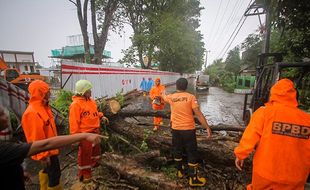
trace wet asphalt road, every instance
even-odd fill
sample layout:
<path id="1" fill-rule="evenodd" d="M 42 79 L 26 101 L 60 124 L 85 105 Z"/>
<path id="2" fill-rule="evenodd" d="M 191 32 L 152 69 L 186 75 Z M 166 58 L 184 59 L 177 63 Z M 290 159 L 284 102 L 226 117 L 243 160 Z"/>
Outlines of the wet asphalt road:
<path id="1" fill-rule="evenodd" d="M 207 119 L 210 125 L 217 125 L 222 124 L 235 126 L 239 126 L 243 125 L 242 117 L 243 103 L 244 99 L 244 95 L 240 94 L 229 93 L 217 87 L 210 87 L 209 91 L 200 91 L 196 92 L 194 83 L 194 79 L 189 79 L 189 83 L 188 90 L 191 93 L 195 95 L 200 105 L 201 110 Z M 175 89 L 175 85 L 166 88 L 166 93 L 172 93 Z"/>

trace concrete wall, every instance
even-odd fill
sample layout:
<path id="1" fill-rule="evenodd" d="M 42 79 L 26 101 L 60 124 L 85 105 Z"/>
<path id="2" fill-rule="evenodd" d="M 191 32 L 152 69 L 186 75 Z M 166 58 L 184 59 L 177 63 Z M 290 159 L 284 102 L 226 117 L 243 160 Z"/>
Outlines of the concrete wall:
<path id="1" fill-rule="evenodd" d="M 118 92 L 122 91 L 125 93 L 134 89 L 139 89 L 140 83 L 143 77 L 147 80 L 150 76 L 153 80 L 157 77 L 161 77 L 161 84 L 170 84 L 174 83 L 180 77 L 179 73 L 160 71 L 140 69 L 121 68 L 111 67 L 105 67 L 101 65 L 85 64 L 73 62 L 63 61 L 61 66 L 62 80 L 62 86 L 65 84 L 64 89 L 69 90 L 74 92 L 75 83 L 80 79 L 84 79 L 88 80 L 93 84 L 92 95 L 94 98 L 99 97 L 106 96 L 106 95 L 110 97 L 115 95 Z M 69 79 L 65 85 L 66 80 Z M 70 74 L 72 74 L 70 78 Z"/>

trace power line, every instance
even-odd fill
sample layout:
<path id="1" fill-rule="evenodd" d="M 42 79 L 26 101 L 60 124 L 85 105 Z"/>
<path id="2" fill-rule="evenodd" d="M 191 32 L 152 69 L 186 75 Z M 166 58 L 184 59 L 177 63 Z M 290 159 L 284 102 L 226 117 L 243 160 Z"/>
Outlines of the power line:
<path id="1" fill-rule="evenodd" d="M 226 5 L 224 12 L 222 15 L 222 16 L 218 25 L 217 29 L 215 33 L 215 37 L 217 36 L 218 32 L 223 21 L 224 15 L 226 14 L 228 6 L 230 2 L 230 0 L 229 0 L 227 4 Z M 213 40 L 211 39 L 212 40 L 210 44 L 213 44 L 215 38 L 213 38 Z"/>
<path id="2" fill-rule="evenodd" d="M 222 54 L 224 50 L 227 46 L 232 38 L 234 34 L 237 30 L 242 21 L 242 19 L 246 18 L 242 15 L 242 16 L 239 21 L 233 32 L 231 34 L 228 40 L 222 49 L 220 53 L 219 55 L 218 53 L 218 57 Z"/>
<path id="3" fill-rule="evenodd" d="M 231 45 L 237 35 L 244 23 L 246 19 L 247 18 L 243 15 L 242 15 L 237 25 L 234 30 L 230 36 L 228 40 L 224 46 L 219 54 L 218 53 L 217 60 L 220 56 L 221 55 L 223 54 L 224 56 L 225 54 L 227 51 L 227 50 Z M 250 1 L 247 7 L 251 6 L 250 5 L 253 0 L 250 0 Z M 232 40 L 231 42 L 229 41 Z M 226 51 L 225 49 L 226 47 Z M 224 51 L 224 54 L 223 53 Z"/>
<path id="4" fill-rule="evenodd" d="M 234 20 L 237 14 L 236 15 L 237 11 L 235 11 L 239 9 L 237 9 L 237 5 L 242 1 L 237 0 L 233 9 L 233 11 L 232 11 L 230 16 L 227 20 L 222 30 L 216 38 L 213 39 L 215 39 L 214 42 L 216 42 L 217 41 L 219 37 L 221 37 L 225 30 L 225 33 L 229 27 L 228 26 L 230 22 Z M 242 3 L 241 3 L 238 8 L 239 8 Z M 213 46 L 213 43 L 212 44 Z"/>
<path id="5" fill-rule="evenodd" d="M 210 41 L 212 38 L 211 37 L 213 33 L 213 31 L 215 27 L 212 26 L 216 23 L 220 9 L 221 9 L 222 1 L 222 0 L 220 2 L 220 4 L 216 14 L 216 17 L 212 25 L 211 26 L 212 28 L 210 34 Z"/>
<path id="6" fill-rule="evenodd" d="M 233 38 L 229 45 L 226 49 L 222 56 L 223 57 L 229 49 L 236 37 L 243 25 L 247 17 L 244 17 L 244 19 L 241 25 Z M 219 58 L 218 56 L 217 58 Z"/>

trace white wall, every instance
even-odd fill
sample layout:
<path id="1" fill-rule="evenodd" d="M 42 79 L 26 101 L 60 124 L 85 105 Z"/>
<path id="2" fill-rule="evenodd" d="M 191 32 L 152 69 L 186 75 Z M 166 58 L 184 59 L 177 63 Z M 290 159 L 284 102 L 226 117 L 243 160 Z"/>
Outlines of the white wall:
<path id="1" fill-rule="evenodd" d="M 64 89 L 69 90 L 74 92 L 75 83 L 80 79 L 84 79 L 88 80 L 93 84 L 92 95 L 94 98 L 99 97 L 106 96 L 106 95 L 110 97 L 115 95 L 117 92 L 122 91 L 125 93 L 134 89 L 139 89 L 140 83 L 143 77 L 147 80 L 150 76 L 153 80 L 157 77 L 161 77 L 161 84 L 167 84 L 174 83 L 181 76 L 177 73 L 151 70 L 141 69 L 120 68 L 112 67 L 106 67 L 101 65 L 85 64 L 67 61 L 63 61 L 61 66 L 62 72 L 62 87 L 72 72 L 72 75 L 64 87 Z"/>
<path id="2" fill-rule="evenodd" d="M 37 71 L 34 63 L 20 63 L 18 64 L 19 68 L 21 74 L 24 73 L 26 74 L 31 73 L 31 67 L 30 69 L 31 65 L 33 68 L 33 72 L 36 72 Z M 26 72 L 25 67 L 26 65 L 28 68 L 28 69 Z"/>

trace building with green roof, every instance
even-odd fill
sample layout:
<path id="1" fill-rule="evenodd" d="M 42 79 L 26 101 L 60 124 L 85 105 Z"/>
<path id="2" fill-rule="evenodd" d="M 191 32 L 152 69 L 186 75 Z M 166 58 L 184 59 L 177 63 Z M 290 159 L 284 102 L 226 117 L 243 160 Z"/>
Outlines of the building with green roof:
<path id="1" fill-rule="evenodd" d="M 51 54 L 53 55 L 49 56 L 52 58 L 67 59 L 73 60 L 79 62 L 84 62 L 84 53 L 85 55 L 84 46 L 82 45 L 76 45 L 74 46 L 66 46 L 60 49 L 55 49 L 51 50 Z M 108 59 L 112 58 L 111 55 L 111 51 L 104 50 L 102 53 L 103 57 L 103 59 Z M 90 49 L 91 59 L 94 55 L 94 46 L 92 45 L 91 44 Z"/>

